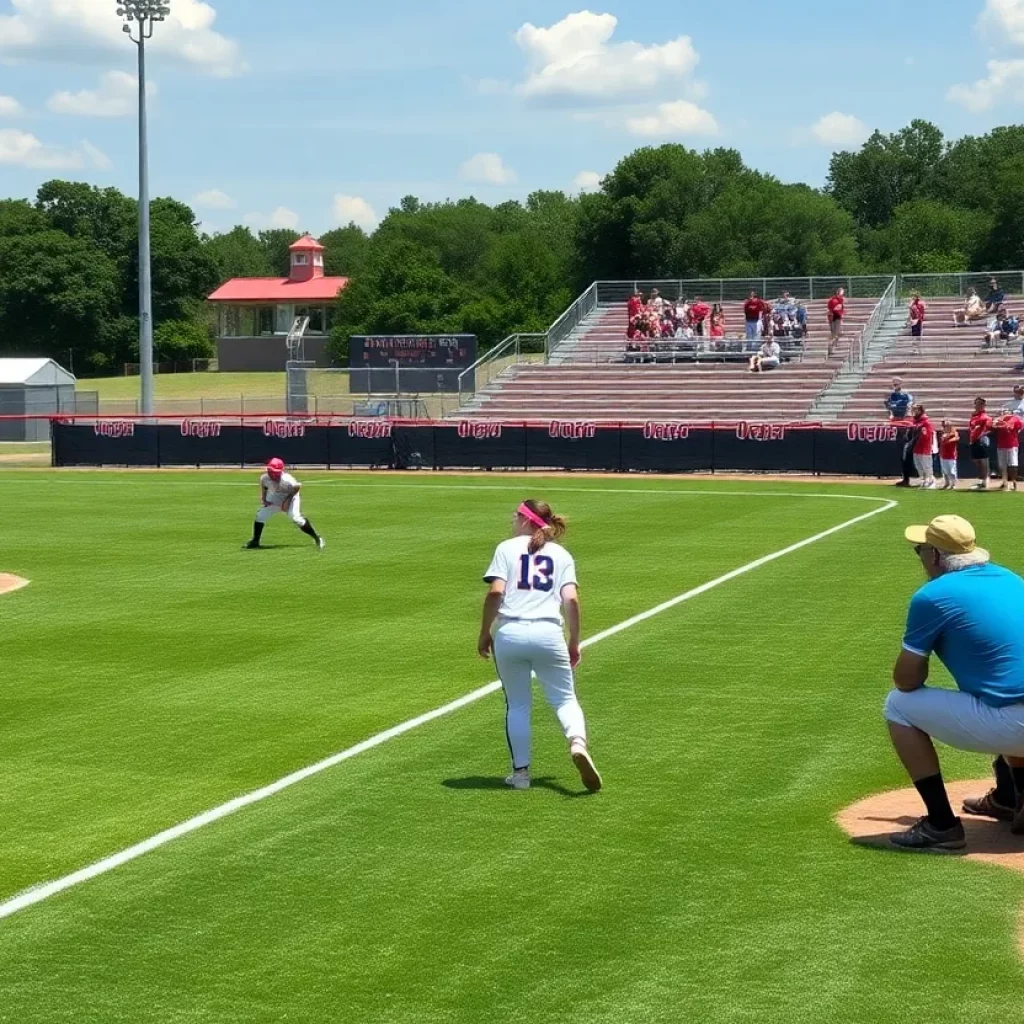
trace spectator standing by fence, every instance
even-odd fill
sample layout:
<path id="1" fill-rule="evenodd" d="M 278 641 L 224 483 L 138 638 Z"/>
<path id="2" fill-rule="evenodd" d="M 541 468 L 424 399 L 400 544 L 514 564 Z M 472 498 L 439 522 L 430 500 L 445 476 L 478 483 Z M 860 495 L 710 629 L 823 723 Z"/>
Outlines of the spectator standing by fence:
<path id="1" fill-rule="evenodd" d="M 761 331 L 762 319 L 768 309 L 768 304 L 760 298 L 756 291 L 751 291 L 749 298 L 744 304 L 745 328 L 745 336 L 748 341 L 757 339 Z"/>
<path id="2" fill-rule="evenodd" d="M 918 474 L 921 478 L 921 489 L 931 489 L 935 487 L 934 466 L 934 453 L 935 431 L 923 405 L 919 404 L 913 407 L 914 439 L 914 463 Z"/>
<path id="3" fill-rule="evenodd" d="M 1024 427 L 1024 420 L 1014 414 L 1000 416 L 995 422 L 998 468 L 1002 476 L 1002 482 L 999 489 L 1017 491 L 1017 485 L 1020 439 L 1020 434 Z"/>
<path id="4" fill-rule="evenodd" d="M 974 401 L 974 412 L 969 421 L 969 434 L 970 452 L 979 480 L 973 489 L 978 490 L 986 490 L 990 469 L 990 455 L 991 443 L 990 436 L 993 426 L 993 420 L 987 411 L 987 400 L 979 396 Z"/>
<path id="5" fill-rule="evenodd" d="M 833 296 L 828 302 L 828 319 L 830 327 L 830 340 L 829 353 L 830 355 L 835 344 L 841 339 L 843 318 L 845 314 L 845 289 L 839 286 Z"/>

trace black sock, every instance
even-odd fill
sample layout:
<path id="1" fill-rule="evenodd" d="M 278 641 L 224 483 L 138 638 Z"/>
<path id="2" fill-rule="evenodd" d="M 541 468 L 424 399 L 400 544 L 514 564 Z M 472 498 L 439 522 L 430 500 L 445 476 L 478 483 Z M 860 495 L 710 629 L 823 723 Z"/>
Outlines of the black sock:
<path id="1" fill-rule="evenodd" d="M 1006 760 L 1000 756 L 992 763 L 996 781 L 996 789 L 995 798 L 997 802 L 1006 807 L 1015 807 L 1017 789 L 1015 783 L 1015 773 L 1010 767 Z M 1020 768 L 1015 771 L 1022 771 Z"/>
<path id="2" fill-rule="evenodd" d="M 957 819 L 952 810 L 944 784 L 941 772 L 915 782 L 915 786 L 925 805 L 928 813 L 927 817 L 930 824 L 938 830 L 943 831 L 950 829 L 957 823 Z"/>
<path id="3" fill-rule="evenodd" d="M 260 540 L 265 524 L 259 521 L 254 521 L 252 542 L 255 544 L 259 544 Z"/>
<path id="4" fill-rule="evenodd" d="M 315 541 L 319 541 L 319 536 L 309 520 L 307 519 L 300 529 L 304 533 L 312 537 Z"/>

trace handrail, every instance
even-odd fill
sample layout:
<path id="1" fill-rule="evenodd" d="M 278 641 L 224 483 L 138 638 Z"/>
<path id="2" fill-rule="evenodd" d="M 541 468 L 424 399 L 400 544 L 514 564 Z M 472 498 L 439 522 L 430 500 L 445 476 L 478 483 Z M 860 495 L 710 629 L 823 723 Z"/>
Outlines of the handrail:
<path id="1" fill-rule="evenodd" d="M 511 335 L 477 359 L 477 361 L 459 374 L 457 379 L 458 389 L 458 403 L 460 408 L 469 401 L 470 397 L 481 389 L 476 380 L 477 372 L 508 354 L 511 349 L 515 350 L 513 365 L 518 364 L 522 355 L 522 343 L 524 339 L 546 339 L 546 335 L 538 333 L 516 333 Z M 474 386 L 472 392 L 466 387 L 465 380 L 471 373 L 474 374 Z"/>

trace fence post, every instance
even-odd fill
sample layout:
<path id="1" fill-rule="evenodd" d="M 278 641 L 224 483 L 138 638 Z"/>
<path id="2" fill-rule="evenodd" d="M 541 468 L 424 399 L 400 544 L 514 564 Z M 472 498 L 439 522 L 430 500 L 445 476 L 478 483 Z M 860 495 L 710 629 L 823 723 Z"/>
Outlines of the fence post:
<path id="1" fill-rule="evenodd" d="M 761 298 L 767 300 L 768 296 L 767 291 L 767 279 L 766 277 L 762 279 L 762 283 Z"/>

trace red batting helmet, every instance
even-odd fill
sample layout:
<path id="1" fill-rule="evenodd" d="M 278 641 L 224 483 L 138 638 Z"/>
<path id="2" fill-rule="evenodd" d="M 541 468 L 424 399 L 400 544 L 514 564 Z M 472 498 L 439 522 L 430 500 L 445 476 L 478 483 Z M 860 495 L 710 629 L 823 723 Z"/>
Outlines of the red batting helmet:
<path id="1" fill-rule="evenodd" d="M 272 458 L 267 464 L 266 468 L 269 475 L 274 479 L 279 479 L 285 468 L 285 464 L 283 460 L 279 458 Z"/>

